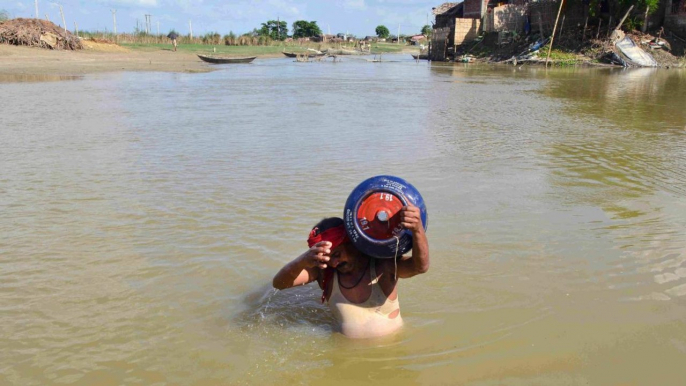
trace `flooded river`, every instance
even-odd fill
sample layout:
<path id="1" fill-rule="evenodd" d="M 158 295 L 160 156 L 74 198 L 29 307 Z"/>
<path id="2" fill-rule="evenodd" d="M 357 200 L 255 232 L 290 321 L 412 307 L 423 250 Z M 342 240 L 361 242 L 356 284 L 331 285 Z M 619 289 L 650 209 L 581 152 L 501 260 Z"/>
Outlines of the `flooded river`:
<path id="1" fill-rule="evenodd" d="M 124 73 L 38 79 L 0 79 L 0 385 L 347 385 L 351 384 L 400 385 L 681 385 L 686 374 L 686 93 L 686 71 L 667 70 L 560 69 L 431 65 L 387 56 L 398 62 L 372 63 L 351 59 L 338 63 L 295 63 L 287 59 L 260 60 L 204 74 Z M 305 250 L 309 228 L 323 217 L 341 215 L 347 195 L 363 179 L 380 174 L 398 175 L 414 184 L 427 202 L 432 265 L 428 273 L 400 283 L 404 329 L 395 336 L 374 340 L 350 340 L 333 332 L 331 312 L 317 301 L 320 293 L 314 285 L 280 292 L 271 289 L 271 278 L 281 266 Z"/>

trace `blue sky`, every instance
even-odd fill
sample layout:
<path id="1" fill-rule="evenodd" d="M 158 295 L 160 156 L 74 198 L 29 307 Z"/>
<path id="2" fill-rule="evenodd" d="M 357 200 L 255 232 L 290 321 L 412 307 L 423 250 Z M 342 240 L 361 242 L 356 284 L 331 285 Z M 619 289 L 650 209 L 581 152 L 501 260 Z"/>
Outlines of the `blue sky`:
<path id="1" fill-rule="evenodd" d="M 146 14 L 152 15 L 152 32 L 157 33 L 158 21 L 160 32 L 165 34 L 172 28 L 187 35 L 191 19 L 194 35 L 214 31 L 224 34 L 229 32 L 244 33 L 260 26 L 262 22 L 278 18 L 288 23 L 290 33 L 294 20 L 316 21 L 323 32 L 340 33 L 348 32 L 358 36 L 374 35 L 375 26 L 382 24 L 389 28 L 392 34 L 397 34 L 399 27 L 401 35 L 418 33 L 423 25 L 432 20 L 431 9 L 442 2 L 418 0 L 237 0 L 229 1 L 205 0 L 38 0 L 39 12 L 41 19 L 47 14 L 50 20 L 62 25 L 59 8 L 61 4 L 64 11 L 67 27 L 73 31 L 75 21 L 80 30 L 112 30 L 113 25 L 111 9 L 116 9 L 117 26 L 118 32 L 132 32 L 136 26 L 137 18 L 142 28 Z M 34 0 L 0 0 L 0 8 L 9 12 L 11 17 L 35 17 Z"/>

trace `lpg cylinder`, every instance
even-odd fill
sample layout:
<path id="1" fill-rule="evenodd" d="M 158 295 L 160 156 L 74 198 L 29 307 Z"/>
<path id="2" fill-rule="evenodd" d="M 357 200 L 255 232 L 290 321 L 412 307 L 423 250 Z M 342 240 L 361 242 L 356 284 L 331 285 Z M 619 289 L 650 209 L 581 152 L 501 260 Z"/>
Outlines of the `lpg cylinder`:
<path id="1" fill-rule="evenodd" d="M 427 211 L 423 198 L 414 186 L 401 178 L 388 175 L 380 175 L 368 179 L 359 184 L 351 193 L 346 202 L 344 212 L 344 218 L 347 234 L 357 249 L 368 255 L 378 258 L 393 258 L 409 251 L 412 247 L 412 232 L 402 227 L 399 213 L 403 206 L 411 204 L 419 208 L 423 226 L 426 231 L 427 225 Z"/>

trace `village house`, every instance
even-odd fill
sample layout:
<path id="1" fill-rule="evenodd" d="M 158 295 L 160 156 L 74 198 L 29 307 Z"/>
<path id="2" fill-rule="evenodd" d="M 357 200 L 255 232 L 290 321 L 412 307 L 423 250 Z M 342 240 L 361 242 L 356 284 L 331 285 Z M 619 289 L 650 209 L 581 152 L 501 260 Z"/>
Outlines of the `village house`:
<path id="1" fill-rule="evenodd" d="M 426 36 L 420 34 L 418 35 L 414 35 L 410 37 L 409 36 L 409 41 L 410 41 L 412 45 L 416 45 L 425 44 L 427 40 Z"/>
<path id="2" fill-rule="evenodd" d="M 469 40 L 472 40 L 477 37 L 481 27 L 480 20 L 476 19 L 464 19 L 464 2 L 456 3 L 444 3 L 438 7 L 434 7 L 432 11 L 435 16 L 435 21 L 431 38 L 431 49 L 429 55 L 430 60 L 441 61 L 453 56 L 455 51 L 455 47 Z"/>
<path id="3" fill-rule="evenodd" d="M 552 32 L 560 3 L 554 0 L 465 0 L 459 3 L 449 2 L 434 8 L 435 22 L 430 43 L 429 59 L 441 61 L 453 58 L 458 46 L 475 39 L 483 32 L 487 33 L 498 32 L 498 44 L 505 44 L 520 34 L 536 31 L 540 31 L 547 36 Z M 686 0 L 662 0 L 661 5 L 665 11 L 648 19 L 647 26 L 652 27 L 663 25 L 666 31 L 686 39 Z M 581 2 L 572 2 L 565 5 L 562 23 L 578 27 L 588 22 L 588 5 Z M 611 19 L 612 15 L 608 15 L 607 1 L 600 1 L 600 12 Z"/>
<path id="4" fill-rule="evenodd" d="M 457 46 L 476 39 L 481 32 L 499 32 L 498 42 L 502 41 L 500 36 L 507 37 L 514 33 L 522 33 L 534 23 L 531 16 L 532 14 L 536 15 L 536 30 L 542 28 L 551 32 L 557 10 L 555 1 L 503 0 L 466 0 L 460 3 L 445 3 L 432 9 L 436 19 L 431 40 L 431 60 L 445 60 L 453 57 Z M 571 19 L 572 13 L 570 8 L 578 8 L 569 6 L 566 18 Z"/>

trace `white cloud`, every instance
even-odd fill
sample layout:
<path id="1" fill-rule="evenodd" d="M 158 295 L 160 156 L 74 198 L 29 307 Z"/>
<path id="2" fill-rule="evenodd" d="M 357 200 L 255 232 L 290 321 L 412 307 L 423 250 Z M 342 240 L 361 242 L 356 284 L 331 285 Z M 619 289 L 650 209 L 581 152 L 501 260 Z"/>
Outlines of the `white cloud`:
<path id="1" fill-rule="evenodd" d="M 347 0 L 341 3 L 342 7 L 347 10 L 365 10 L 367 9 L 367 5 L 366 5 L 364 0 Z"/>
<path id="2" fill-rule="evenodd" d="M 116 6 L 121 6 L 142 7 L 157 7 L 158 3 L 158 0 L 99 0 L 99 2 L 107 5 Z"/>

